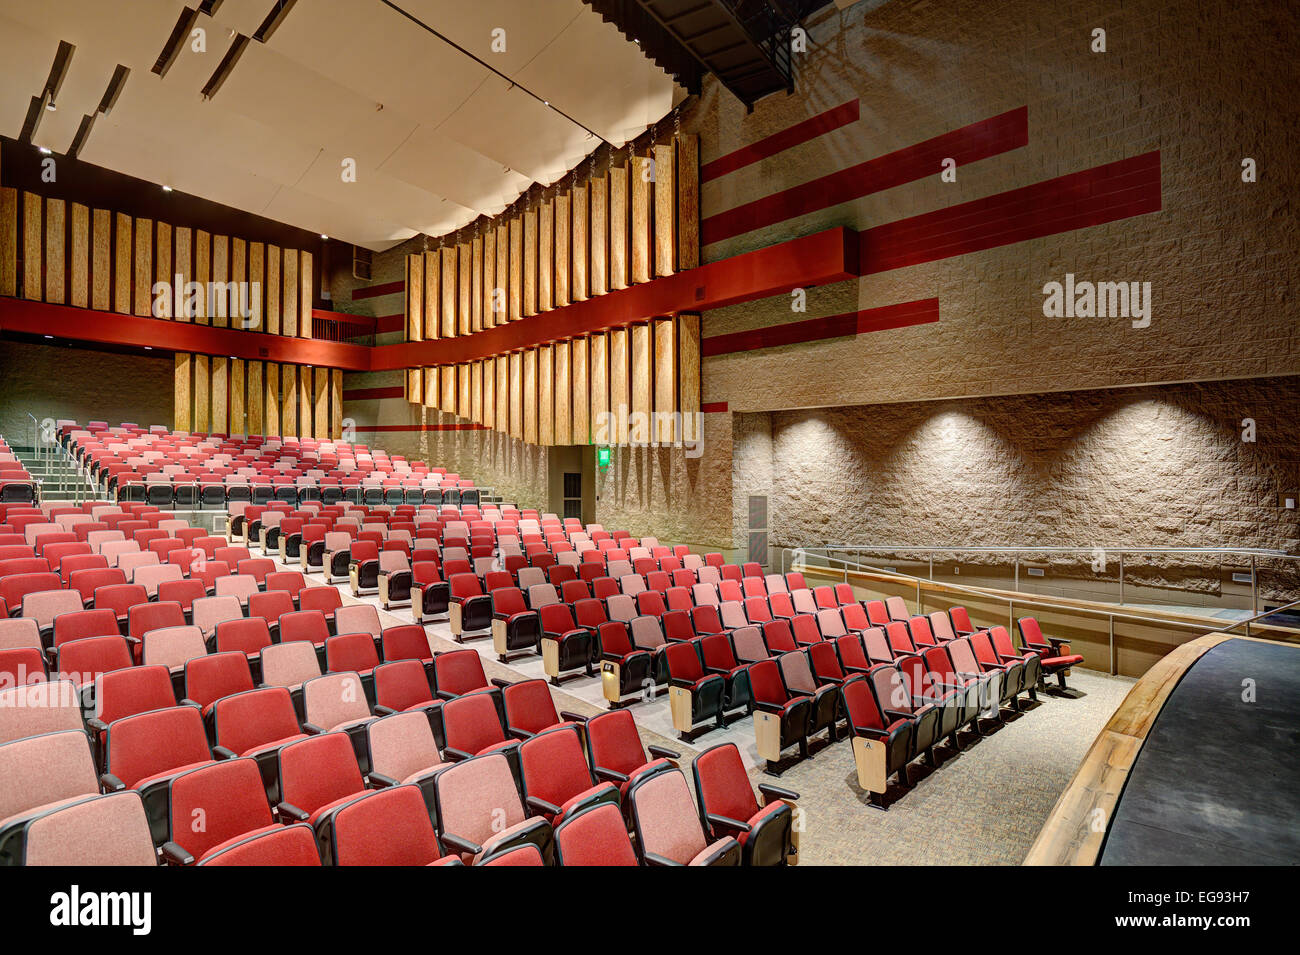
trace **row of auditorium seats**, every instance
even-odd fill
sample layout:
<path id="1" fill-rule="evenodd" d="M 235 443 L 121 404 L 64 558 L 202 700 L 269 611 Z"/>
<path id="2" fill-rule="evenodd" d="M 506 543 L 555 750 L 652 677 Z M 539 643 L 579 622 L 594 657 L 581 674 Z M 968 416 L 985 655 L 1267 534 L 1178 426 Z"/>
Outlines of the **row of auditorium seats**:
<path id="1" fill-rule="evenodd" d="M 141 501 L 174 508 L 224 507 L 232 501 L 264 503 L 274 500 L 295 504 L 312 501 L 332 504 L 347 499 L 358 503 L 479 503 L 480 490 L 457 474 L 350 442 L 168 431 L 158 426 L 145 430 L 131 423 L 111 428 L 104 422 L 91 422 L 85 429 L 70 421 L 58 421 L 58 439 L 65 452 L 107 495 L 121 501 Z"/>

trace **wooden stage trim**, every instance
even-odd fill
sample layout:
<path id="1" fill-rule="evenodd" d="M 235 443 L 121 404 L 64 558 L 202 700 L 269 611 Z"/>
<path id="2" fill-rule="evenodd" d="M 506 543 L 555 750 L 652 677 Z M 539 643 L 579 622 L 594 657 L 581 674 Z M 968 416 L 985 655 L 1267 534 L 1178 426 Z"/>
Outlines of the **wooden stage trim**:
<path id="1" fill-rule="evenodd" d="M 1213 647 L 1232 639 L 1254 639 L 1213 632 L 1179 646 L 1159 661 L 1135 684 L 1088 751 L 1087 755 L 1057 802 L 1023 864 L 1028 865 L 1096 865 L 1115 809 L 1136 759 L 1158 715 L 1175 687 L 1196 661 Z"/>

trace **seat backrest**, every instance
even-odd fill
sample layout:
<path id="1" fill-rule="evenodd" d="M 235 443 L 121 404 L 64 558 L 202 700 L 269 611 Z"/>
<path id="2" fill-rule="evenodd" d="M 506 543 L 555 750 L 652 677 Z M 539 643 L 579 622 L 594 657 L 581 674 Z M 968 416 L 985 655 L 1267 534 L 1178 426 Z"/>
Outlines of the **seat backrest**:
<path id="1" fill-rule="evenodd" d="M 882 731 L 886 728 L 887 723 L 867 680 L 859 675 L 844 682 L 840 688 L 842 702 L 851 726 L 856 729 L 866 729 Z"/>
<path id="2" fill-rule="evenodd" d="M 793 692 L 812 694 L 817 691 L 817 684 L 812 672 L 808 654 L 804 650 L 783 654 L 777 658 L 786 687 Z"/>
<path id="3" fill-rule="evenodd" d="M 169 783 L 170 832 L 171 839 L 197 858 L 207 853 L 210 849 L 238 836 L 273 824 L 264 784 L 256 760 L 240 758 L 220 761 L 179 775 Z"/>
<path id="4" fill-rule="evenodd" d="M 333 864 L 341 866 L 427 866 L 441 857 L 433 826 L 420 787 L 412 785 L 400 785 L 359 796 L 339 809 L 333 820 Z"/>
<path id="5" fill-rule="evenodd" d="M 697 794 L 705 813 L 719 815 L 747 823 L 760 809 L 738 748 L 735 743 L 726 742 L 716 745 L 698 755 L 692 762 L 692 770 Z"/>
<path id="6" fill-rule="evenodd" d="M 369 634 L 373 637 L 379 637 L 382 632 L 382 626 L 379 619 L 377 609 L 371 604 L 352 604 L 339 607 L 335 612 L 335 632 L 339 634 L 356 633 L 364 633 Z"/>
<path id="7" fill-rule="evenodd" d="M 360 678 L 356 672 L 335 672 L 307 680 L 303 685 L 303 705 L 306 721 L 328 731 L 342 724 L 369 717 L 371 713 Z"/>
<path id="8" fill-rule="evenodd" d="M 101 796 L 94 796 L 47 810 L 31 820 L 26 826 L 23 864 L 30 866 L 156 866 L 158 861 L 141 795 L 132 790 Z"/>
<path id="9" fill-rule="evenodd" d="M 491 753 L 455 764 L 439 773 L 434 781 L 439 829 L 481 845 L 501 831 L 523 821 L 526 817 L 506 755 L 499 753 Z"/>
<path id="10" fill-rule="evenodd" d="M 454 695 L 459 695 L 487 687 L 489 683 L 483 669 L 481 657 L 475 649 L 465 649 L 439 653 L 434 658 L 435 683 L 439 692 Z"/>
<path id="11" fill-rule="evenodd" d="M 885 606 L 891 620 L 899 620 L 904 621 L 908 620 L 911 616 L 904 599 L 900 596 L 888 596 L 885 601 Z"/>
<path id="12" fill-rule="evenodd" d="M 199 709 L 189 706 L 176 707 L 139 713 L 116 721 L 109 726 L 105 746 L 105 769 L 130 787 L 147 777 L 189 764 L 211 760 L 211 754 Z"/>
<path id="13" fill-rule="evenodd" d="M 146 665 L 159 665 L 173 670 L 182 669 L 189 660 L 206 655 L 207 649 L 201 629 L 197 626 L 182 625 L 155 629 L 144 634 L 143 641 L 142 662 Z"/>
<path id="14" fill-rule="evenodd" d="M 77 730 L 63 730 L 6 742 L 0 746 L 0 777 L 6 784 L 0 788 L 0 821 L 58 801 L 99 794 L 99 786 L 89 739 L 84 732 Z"/>
<path id="15" fill-rule="evenodd" d="M 507 724 L 511 729 L 536 734 L 559 723 L 560 718 L 551 695 L 548 683 L 542 678 L 515 682 L 505 687 L 502 692 Z"/>
<path id="16" fill-rule="evenodd" d="M 561 864 L 573 866 L 634 866 L 638 864 L 623 817 L 616 805 L 604 803 L 578 813 L 566 816 L 555 829 L 556 852 Z"/>
<path id="17" fill-rule="evenodd" d="M 582 740 L 576 725 L 537 735 L 525 740 L 520 747 L 519 756 L 525 791 L 528 796 L 537 797 L 558 806 L 563 806 L 567 801 L 591 788 L 596 783 L 587 762 Z"/>
<path id="18" fill-rule="evenodd" d="M 683 865 L 687 864 L 706 848 L 707 844 L 698 813 L 688 787 L 685 775 L 679 770 L 670 770 L 642 777 L 631 786 L 628 794 L 633 822 L 642 851 L 666 858 Z"/>
<path id="19" fill-rule="evenodd" d="M 317 655 L 313 643 L 307 640 L 293 640 L 265 647 L 260 654 L 263 685 L 269 686 L 296 687 L 321 674 Z"/>
<path id="20" fill-rule="evenodd" d="M 319 808 L 353 793 L 361 793 L 365 787 L 351 740 L 347 733 L 326 733 L 291 743 L 278 750 L 282 800 L 312 814 Z"/>
<path id="21" fill-rule="evenodd" d="M 488 747 L 506 740 L 505 730 L 501 724 L 500 715 L 491 694 L 483 693 L 470 693 L 445 702 L 442 709 L 446 746 L 472 755 L 481 752 Z"/>
<path id="22" fill-rule="evenodd" d="M 244 753 L 256 747 L 301 735 L 298 719 L 289 690 L 281 685 L 248 690 L 220 697 L 213 704 L 213 716 L 216 744 L 237 753 Z"/>
<path id="23" fill-rule="evenodd" d="M 252 690 L 254 686 L 246 653 L 232 651 L 200 656 L 188 660 L 185 665 L 185 692 L 187 698 L 205 707 L 219 699 L 233 694 Z"/>

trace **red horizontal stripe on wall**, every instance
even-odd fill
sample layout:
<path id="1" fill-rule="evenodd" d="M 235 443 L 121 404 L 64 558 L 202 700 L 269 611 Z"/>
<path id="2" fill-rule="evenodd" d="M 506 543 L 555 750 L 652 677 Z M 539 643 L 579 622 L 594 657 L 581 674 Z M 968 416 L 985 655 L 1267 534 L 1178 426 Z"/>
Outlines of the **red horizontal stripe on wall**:
<path id="1" fill-rule="evenodd" d="M 874 227 L 859 234 L 859 272 L 865 275 L 1056 234 L 1157 211 L 1162 208 L 1160 151 L 1151 152 L 928 213 Z"/>
<path id="2" fill-rule="evenodd" d="M 406 326 L 406 317 L 404 313 L 394 314 L 395 315 L 380 316 L 375 319 L 375 329 L 377 333 L 388 333 L 400 331 L 404 331 Z"/>
<path id="3" fill-rule="evenodd" d="M 461 431 L 468 431 L 487 430 L 486 426 L 478 423 L 452 423 L 448 424 L 375 425 L 367 427 L 359 426 L 354 429 L 358 432 L 379 433 L 408 432 Z"/>
<path id="4" fill-rule="evenodd" d="M 402 398 L 406 395 L 403 386 L 368 388 L 343 391 L 343 397 L 345 401 L 368 400 L 391 398 Z"/>
<path id="5" fill-rule="evenodd" d="M 703 403 L 700 409 L 701 413 L 722 413 L 727 412 L 729 407 L 727 402 L 714 402 L 710 403 Z"/>
<path id="6" fill-rule="evenodd" d="M 398 293 L 405 291 L 405 280 L 400 280 L 392 282 L 362 288 L 354 289 L 351 296 L 353 300 L 363 299 Z"/>
<path id="7" fill-rule="evenodd" d="M 1027 107 L 1021 107 L 938 136 L 709 217 L 701 222 L 701 244 L 706 245 L 780 222 L 827 208 L 931 175 L 939 175 L 943 158 L 952 158 L 961 166 L 1024 146 L 1028 141 Z"/>
<path id="8" fill-rule="evenodd" d="M 854 99 L 718 158 L 702 166 L 700 170 L 700 182 L 706 182 L 811 140 L 859 119 L 859 101 Z"/>
<path id="9" fill-rule="evenodd" d="M 703 357 L 858 335 L 888 329 L 905 327 L 939 321 L 939 303 L 937 297 L 835 315 L 712 337 L 703 340 L 701 350 Z"/>

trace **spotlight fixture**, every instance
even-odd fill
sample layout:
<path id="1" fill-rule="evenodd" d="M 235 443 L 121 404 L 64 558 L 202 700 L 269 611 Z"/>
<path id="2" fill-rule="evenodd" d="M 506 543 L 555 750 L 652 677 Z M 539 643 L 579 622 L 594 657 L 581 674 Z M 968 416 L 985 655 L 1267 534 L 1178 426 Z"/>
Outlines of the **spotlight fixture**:
<path id="1" fill-rule="evenodd" d="M 173 191 L 173 188 L 169 185 L 164 184 L 161 187 L 163 191 L 169 193 Z"/>
<path id="2" fill-rule="evenodd" d="M 47 147 L 38 147 L 39 153 L 43 155 L 47 155 L 51 154 L 51 150 Z"/>
<path id="3" fill-rule="evenodd" d="M 320 235 L 320 239 L 328 241 L 329 237 L 327 234 L 322 233 Z"/>
<path id="4" fill-rule="evenodd" d="M 46 108 L 47 111 L 53 112 L 57 111 L 57 107 L 54 101 L 52 100 L 47 103 Z"/>

